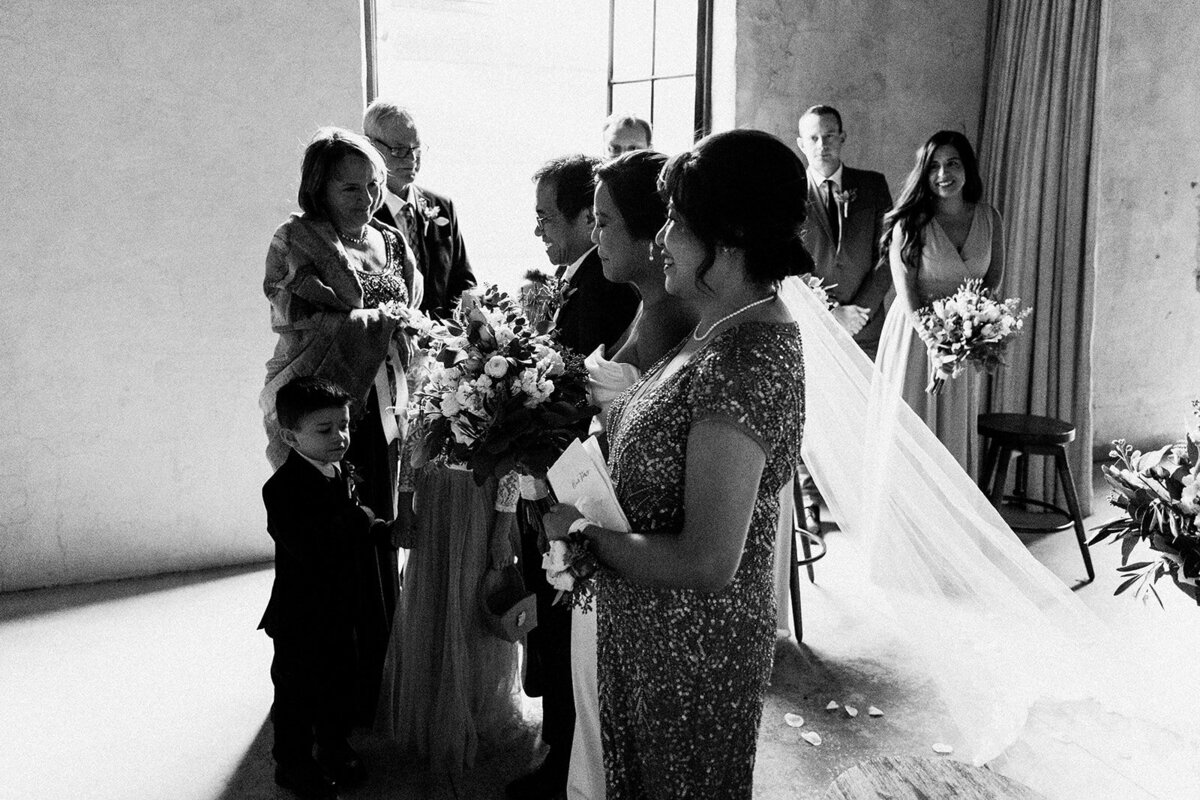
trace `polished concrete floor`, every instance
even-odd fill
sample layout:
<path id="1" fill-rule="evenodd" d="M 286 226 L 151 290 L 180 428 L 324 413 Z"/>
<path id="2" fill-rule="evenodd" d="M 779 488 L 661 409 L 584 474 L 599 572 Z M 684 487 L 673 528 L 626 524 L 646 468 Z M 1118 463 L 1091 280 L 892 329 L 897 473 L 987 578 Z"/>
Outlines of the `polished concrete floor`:
<path id="1" fill-rule="evenodd" d="M 232 800 L 289 797 L 272 784 L 269 751 L 270 641 L 255 628 L 270 587 L 270 565 L 0 596 L 0 800 Z M 865 759 L 887 755 L 936 756 L 931 746 L 944 738 L 946 722 L 923 681 L 897 669 L 885 638 L 862 626 L 846 626 L 842 608 L 852 601 L 857 556 L 835 529 L 828 534 L 829 555 L 817 565 L 817 584 L 803 583 L 805 634 L 803 643 L 781 637 L 770 696 L 764 713 L 756 773 L 756 798 L 819 798 L 837 774 Z M 1134 719 L 1107 720 L 1120 734 L 1115 758 L 1089 748 L 1083 726 L 1062 710 L 1034 721 L 998 765 L 1052 799 L 1200 800 L 1200 728 L 1168 734 Z M 1195 664 L 1200 653 L 1200 609 L 1168 585 L 1162 592 L 1165 609 L 1113 594 L 1117 548 L 1094 547 L 1098 580 L 1076 590 L 1080 598 L 1135 649 L 1151 655 L 1158 669 L 1141 687 L 1161 709 L 1174 709 L 1197 693 Z M 505 747 L 460 777 L 431 774 L 401 756 L 388 741 L 367 733 L 355 739 L 373 771 L 365 785 L 342 796 L 354 798 L 501 798 L 503 785 L 537 760 L 538 703 L 530 701 L 523 726 L 512 729 Z M 1035 555 L 1071 585 L 1085 574 L 1070 532 L 1029 541 Z M 1048 743 L 1070 755 L 1065 762 L 1042 763 L 1036 755 Z M 1089 527 L 1113 516 L 1100 489 Z M 862 709 L 858 717 L 823 710 L 830 699 Z M 806 730 L 819 733 L 823 742 L 815 747 L 800 737 Z M 804 716 L 804 728 L 788 726 L 785 714 Z M 867 716 L 869 705 L 883 710 L 883 717 Z"/>

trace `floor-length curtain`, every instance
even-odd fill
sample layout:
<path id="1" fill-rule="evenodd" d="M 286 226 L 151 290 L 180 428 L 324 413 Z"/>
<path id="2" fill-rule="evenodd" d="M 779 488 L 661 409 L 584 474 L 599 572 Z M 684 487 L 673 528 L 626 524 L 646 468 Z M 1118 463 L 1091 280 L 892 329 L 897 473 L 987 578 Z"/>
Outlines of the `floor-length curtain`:
<path id="1" fill-rule="evenodd" d="M 1100 0 L 993 0 L 985 108 L 980 137 L 980 157 L 986 189 L 1004 218 L 1007 265 L 1002 296 L 1017 296 L 1034 311 L 1009 354 L 1009 363 L 992 381 L 989 410 L 1044 415 L 1073 422 L 1077 434 L 1068 454 L 1085 515 L 1091 507 L 1091 341 L 1094 282 L 1093 244 L 1094 232 L 1093 130 L 1100 21 Z M 1032 496 L 1055 497 L 1049 460 L 1032 458 L 1029 474 Z"/>

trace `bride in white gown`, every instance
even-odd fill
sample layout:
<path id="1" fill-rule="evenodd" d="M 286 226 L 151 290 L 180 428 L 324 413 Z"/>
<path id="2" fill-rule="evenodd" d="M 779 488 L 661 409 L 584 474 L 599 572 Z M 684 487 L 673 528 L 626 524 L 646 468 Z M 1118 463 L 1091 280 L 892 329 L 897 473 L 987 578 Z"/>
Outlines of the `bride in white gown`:
<path id="1" fill-rule="evenodd" d="M 663 154 L 645 150 L 628 153 L 598 167 L 594 206 L 596 222 L 593 235 L 607 280 L 635 284 L 642 299 L 636 317 L 622 337 L 612 346 L 610 359 L 599 348 L 587 357 L 591 401 L 602 409 L 593 422 L 593 433 L 603 433 L 609 403 L 690 331 L 696 321 L 675 297 L 665 292 L 661 249 L 652 242 L 666 218 L 666 207 L 657 191 L 657 175 L 668 158 Z M 567 790 L 569 800 L 603 800 L 606 792 L 601 743 L 596 666 L 596 612 L 573 612 L 571 633 L 572 673 L 576 711 L 576 719 Z"/>
<path id="2" fill-rule="evenodd" d="M 1054 797 L 1057 777 L 1037 786 L 1046 776 L 1102 767 L 1114 775 L 1113 797 L 1200 798 L 1200 741 L 1194 680 L 1186 679 L 1184 690 L 1162 699 L 1158 686 L 1173 681 L 1151 653 L 1129 653 L 1058 578 L 1034 558 L 943 445 L 901 399 L 903 375 L 877 371 L 800 280 L 788 278 L 780 295 L 801 327 L 806 359 L 807 411 L 803 456 L 843 533 L 864 556 L 869 589 L 862 606 L 892 630 L 899 645 L 935 681 L 941 701 L 957 729 L 956 757 L 990 765 Z M 911 336 L 893 342 L 898 351 L 879 354 L 876 364 L 906 365 Z M 1140 749 L 1132 762 L 1133 735 L 1152 736 L 1159 746 Z M 1009 749 L 1036 727 L 1038 747 Z"/>

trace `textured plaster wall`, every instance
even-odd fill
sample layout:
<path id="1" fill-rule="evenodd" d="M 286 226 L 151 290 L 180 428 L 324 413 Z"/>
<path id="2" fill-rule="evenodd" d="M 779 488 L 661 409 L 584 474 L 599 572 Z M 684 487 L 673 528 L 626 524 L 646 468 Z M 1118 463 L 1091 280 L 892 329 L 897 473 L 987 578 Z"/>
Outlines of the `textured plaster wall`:
<path id="1" fill-rule="evenodd" d="M 850 165 L 884 172 L 895 195 L 912 166 L 915 149 L 933 132 L 944 127 L 964 131 L 974 142 L 978 131 L 984 80 L 988 0 L 766 0 L 738 0 L 736 50 L 736 125 L 764 129 L 794 144 L 798 114 L 815 103 L 829 103 L 840 110 L 848 137 L 842 157 Z"/>
<path id="2" fill-rule="evenodd" d="M 263 257 L 272 231 L 295 206 L 301 150 L 320 123 L 356 124 L 362 112 L 362 81 L 359 2 L 228 1 L 165 5 L 147 0 L 8 0 L 0 10 L 0 106 L 5 134 L 0 140 L 5 201 L 0 220 L 0 282 L 5 287 L 0 322 L 0 403 L 0 591 L 240 562 L 272 555 L 258 490 L 268 474 L 256 398 L 273 342 L 261 286 Z"/>
<path id="3" fill-rule="evenodd" d="M 1105 454 L 1109 440 L 1122 437 L 1140 445 L 1159 445 L 1180 437 L 1191 413 L 1190 400 L 1200 397 L 1197 355 L 1200 350 L 1200 295 L 1196 278 L 1200 267 L 1200 76 L 1196 64 L 1196 44 L 1200 39 L 1200 18 L 1193 0 L 1172 0 L 1151 5 L 1108 2 L 1100 50 L 1101 84 L 1099 108 L 1096 249 L 1096 308 L 1094 338 L 1094 445 Z"/>

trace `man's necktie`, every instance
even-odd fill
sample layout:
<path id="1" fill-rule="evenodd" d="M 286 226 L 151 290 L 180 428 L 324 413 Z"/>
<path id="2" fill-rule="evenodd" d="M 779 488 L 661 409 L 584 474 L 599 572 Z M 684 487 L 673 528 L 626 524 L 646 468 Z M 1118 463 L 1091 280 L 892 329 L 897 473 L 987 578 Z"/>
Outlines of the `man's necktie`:
<path id="1" fill-rule="evenodd" d="M 835 197 L 836 185 L 834 181 L 830 179 L 825 181 L 826 199 L 826 208 L 835 247 L 840 243 L 840 225 L 841 221 L 839 208 Z"/>

